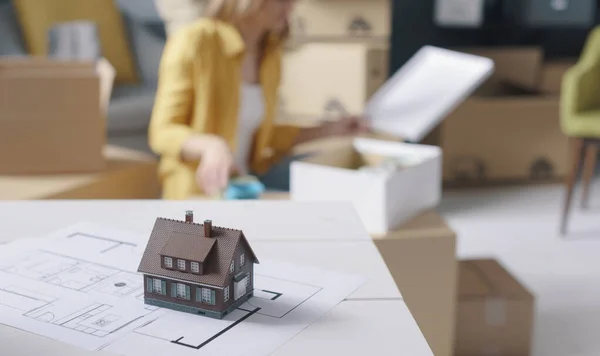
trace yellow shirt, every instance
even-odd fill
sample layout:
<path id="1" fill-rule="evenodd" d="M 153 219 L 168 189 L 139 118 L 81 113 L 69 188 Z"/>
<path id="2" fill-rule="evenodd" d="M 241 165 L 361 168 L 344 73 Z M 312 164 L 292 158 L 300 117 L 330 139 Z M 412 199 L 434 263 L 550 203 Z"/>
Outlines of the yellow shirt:
<path id="1" fill-rule="evenodd" d="M 149 129 L 149 144 L 153 151 L 161 156 L 159 173 L 163 186 L 163 198 L 168 199 L 184 199 L 190 196 L 203 194 L 195 182 L 195 173 L 198 163 L 183 162 L 181 158 L 181 149 L 184 142 L 194 133 L 207 133 L 219 135 L 229 143 L 233 153 L 236 149 L 236 144 L 241 76 L 241 66 L 245 50 L 244 43 L 237 29 L 229 24 L 211 19 L 202 19 L 173 33 L 166 42 L 160 66 L 158 87 Z M 290 150 L 298 131 L 297 127 L 275 124 L 278 105 L 278 89 L 280 84 L 282 43 L 272 36 L 267 41 L 265 52 L 261 61 L 259 76 L 264 95 L 265 113 L 263 121 L 254 138 L 250 166 L 257 173 L 263 173 Z"/>

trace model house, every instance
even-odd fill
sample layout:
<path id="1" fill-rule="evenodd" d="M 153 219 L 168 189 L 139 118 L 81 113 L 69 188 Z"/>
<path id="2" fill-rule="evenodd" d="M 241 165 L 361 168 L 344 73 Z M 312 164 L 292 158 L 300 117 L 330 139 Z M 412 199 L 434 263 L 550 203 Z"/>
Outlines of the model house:
<path id="1" fill-rule="evenodd" d="M 221 319 L 249 299 L 253 294 L 253 265 L 258 261 L 242 231 L 214 226 L 210 220 L 205 220 L 202 224 L 194 223 L 193 211 L 186 211 L 185 221 L 157 218 L 145 251 L 137 271 L 144 275 L 145 303 L 152 305 Z"/>

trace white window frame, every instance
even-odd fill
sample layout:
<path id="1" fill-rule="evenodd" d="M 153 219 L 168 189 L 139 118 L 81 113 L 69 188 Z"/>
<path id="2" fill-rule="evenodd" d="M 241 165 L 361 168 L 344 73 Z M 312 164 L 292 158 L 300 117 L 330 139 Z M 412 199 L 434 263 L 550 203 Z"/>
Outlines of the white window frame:
<path id="1" fill-rule="evenodd" d="M 240 256 L 240 266 L 244 266 L 245 264 L 245 254 L 242 253 Z"/>
<path id="2" fill-rule="evenodd" d="M 202 288 L 201 301 L 203 303 L 213 305 L 215 304 L 215 302 L 212 297 L 212 295 L 213 291 L 211 289 L 207 288 Z"/>
<path id="3" fill-rule="evenodd" d="M 191 271 L 195 273 L 199 273 L 200 271 L 200 264 L 197 262 L 191 262 L 190 265 Z"/>
<path id="4" fill-rule="evenodd" d="M 234 264 L 234 260 L 232 260 L 230 264 L 230 266 L 229 270 L 230 274 L 234 273 L 235 268 Z"/>
<path id="5" fill-rule="evenodd" d="M 228 301 L 230 296 L 229 295 L 229 286 L 228 286 L 224 288 L 224 302 L 227 302 Z"/>
<path id="6" fill-rule="evenodd" d="M 246 277 L 246 285 L 247 291 L 249 290 L 250 286 L 250 281 L 251 277 L 249 272 L 248 275 Z"/>
<path id="7" fill-rule="evenodd" d="M 167 268 L 173 268 L 173 259 L 170 257 L 164 257 L 164 266 Z"/>
<path id="8" fill-rule="evenodd" d="M 186 261 L 181 259 L 178 259 L 177 262 L 177 266 L 179 270 L 185 270 L 186 268 Z"/>
<path id="9" fill-rule="evenodd" d="M 162 283 L 163 282 L 159 279 L 152 279 L 152 292 L 158 294 L 163 294 Z"/>
<path id="10" fill-rule="evenodd" d="M 184 299 L 188 299 L 188 297 L 186 291 L 186 285 L 181 283 L 177 283 L 176 288 L 176 294 L 177 298 Z"/>

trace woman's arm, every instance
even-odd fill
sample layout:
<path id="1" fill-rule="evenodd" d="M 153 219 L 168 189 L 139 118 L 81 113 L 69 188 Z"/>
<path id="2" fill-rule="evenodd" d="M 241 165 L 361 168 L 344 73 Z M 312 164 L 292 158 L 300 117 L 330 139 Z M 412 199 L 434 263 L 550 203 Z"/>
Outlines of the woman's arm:
<path id="1" fill-rule="evenodd" d="M 155 102 L 149 126 L 149 145 L 156 154 L 164 156 L 195 158 L 194 150 L 198 144 L 187 144 L 188 140 L 198 141 L 188 123 L 192 112 L 193 98 L 193 87 L 192 64 L 194 53 L 190 44 L 190 36 L 194 35 L 186 28 L 175 33 L 167 40 L 161 61 L 159 72 L 159 80 Z"/>

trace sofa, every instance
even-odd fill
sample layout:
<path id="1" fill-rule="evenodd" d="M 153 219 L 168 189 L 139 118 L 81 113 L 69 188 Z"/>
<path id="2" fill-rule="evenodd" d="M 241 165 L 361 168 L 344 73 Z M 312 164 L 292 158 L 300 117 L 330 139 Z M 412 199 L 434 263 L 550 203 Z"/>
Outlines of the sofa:
<path id="1" fill-rule="evenodd" d="M 109 144 L 135 149 L 150 153 L 147 141 L 147 132 L 156 90 L 159 63 L 166 39 L 164 25 L 158 16 L 149 16 L 147 8 L 140 8 L 139 14 L 132 2 L 119 1 L 121 12 L 123 16 L 129 43 L 133 52 L 137 72 L 140 79 L 137 84 L 122 85 L 118 84 L 114 87 L 108 110 L 107 125 L 107 139 Z M 8 0 L 0 0 L 0 56 L 27 56 L 28 54 L 22 39 L 19 23 L 12 5 Z"/>

